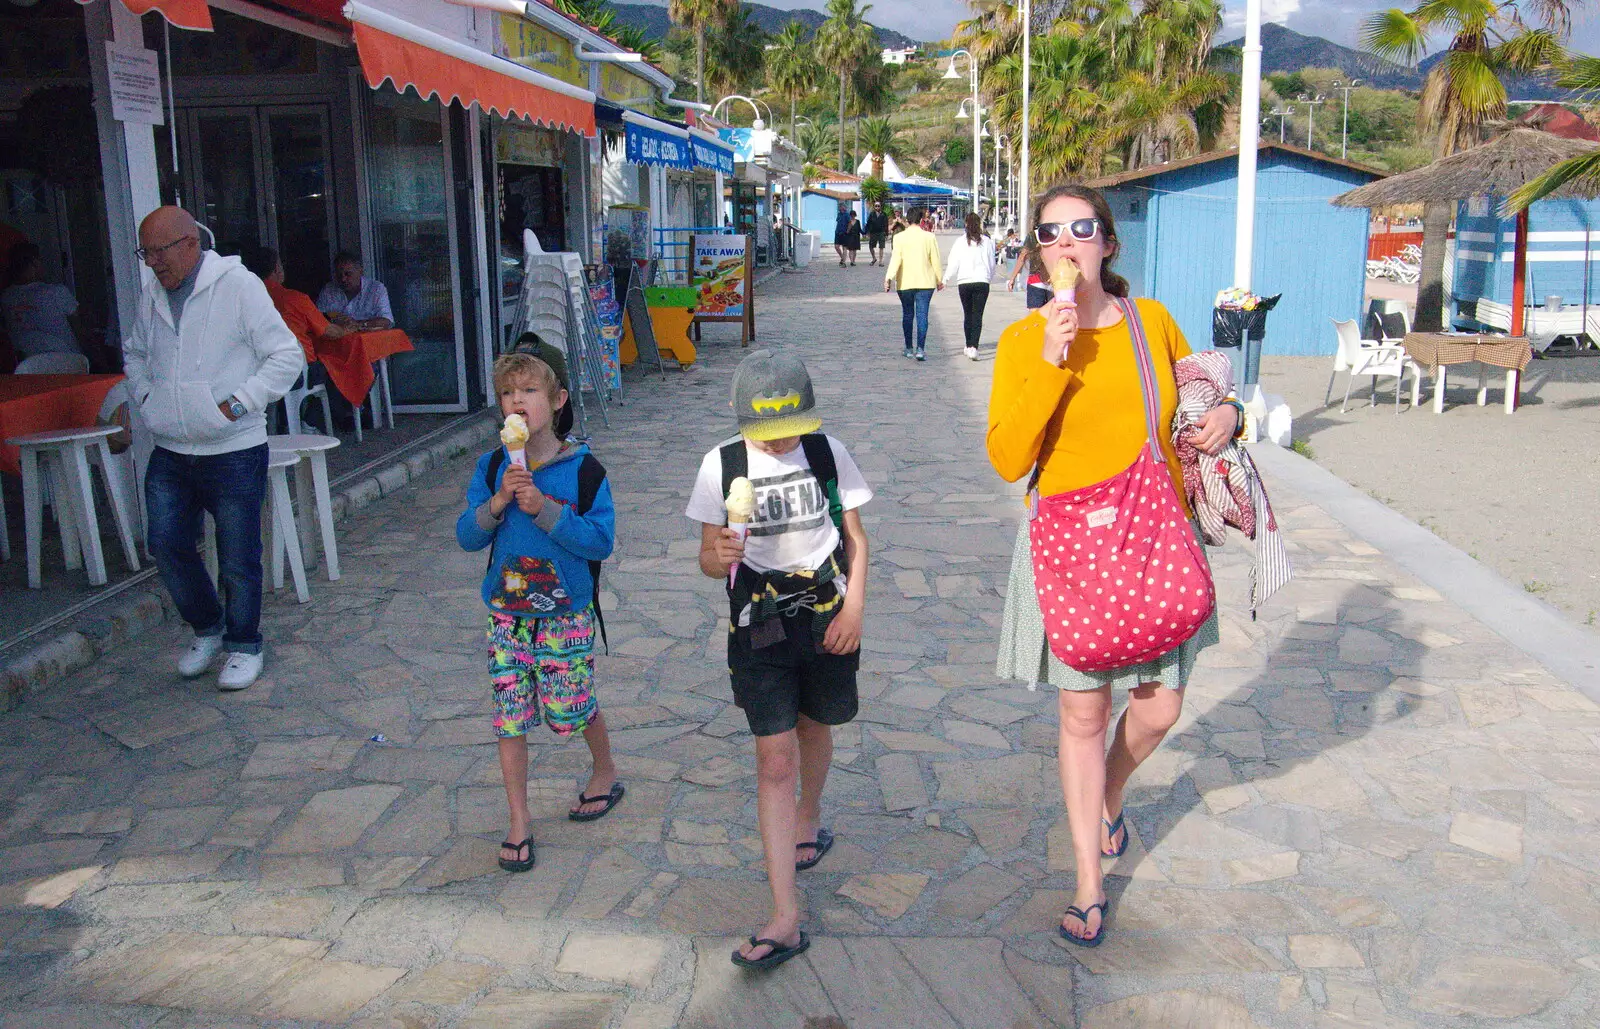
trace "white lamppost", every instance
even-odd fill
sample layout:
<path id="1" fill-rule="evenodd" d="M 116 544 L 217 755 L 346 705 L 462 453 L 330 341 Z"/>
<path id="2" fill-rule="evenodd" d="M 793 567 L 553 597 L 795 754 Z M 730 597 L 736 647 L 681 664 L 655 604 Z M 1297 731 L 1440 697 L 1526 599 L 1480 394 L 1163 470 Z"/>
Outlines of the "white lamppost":
<path id="1" fill-rule="evenodd" d="M 743 101 L 751 106 L 755 115 L 752 125 L 753 129 L 759 131 L 764 129 L 766 125 L 762 118 L 761 106 L 765 106 L 764 101 L 758 101 L 743 95 L 733 94 L 724 97 L 716 102 L 710 110 L 710 117 L 717 118 L 718 112 L 724 104 L 734 100 Z M 768 117 L 771 118 L 771 110 L 769 105 L 767 111 Z"/>
<path id="2" fill-rule="evenodd" d="M 1260 37 L 1262 0 L 1247 0 L 1241 76 L 1242 97 L 1241 102 L 1235 237 L 1234 286 L 1249 291 L 1252 285 L 1253 248 L 1256 196 L 1257 161 L 1260 132 L 1260 96 L 1262 47 Z M 1253 402 L 1255 389 L 1244 383 L 1237 383 L 1242 399 Z"/>
<path id="3" fill-rule="evenodd" d="M 971 210 L 976 211 L 980 188 L 981 146 L 981 134 L 982 113 L 979 100 L 979 74 L 976 58 L 965 48 L 956 50 L 951 54 L 948 70 L 942 78 L 957 82 L 961 77 L 956 68 L 956 57 L 966 56 L 970 83 L 973 127 L 973 185 Z M 956 120 L 967 118 L 965 99 L 958 108 Z"/>
<path id="4" fill-rule="evenodd" d="M 1347 159 L 1349 98 L 1351 91 L 1358 86 L 1361 80 L 1357 78 L 1351 80 L 1347 83 L 1335 83 L 1332 88 L 1341 91 L 1343 95 L 1343 123 L 1341 139 L 1341 159 Z"/>
<path id="5" fill-rule="evenodd" d="M 1313 149 L 1314 123 L 1315 107 L 1325 102 L 1323 95 L 1318 94 L 1314 97 L 1301 96 L 1300 100 L 1308 106 L 1308 125 L 1306 150 Z"/>
<path id="6" fill-rule="evenodd" d="M 997 135 L 994 139 L 994 175 L 995 199 L 992 211 L 997 232 L 1003 219 L 1001 201 L 1001 183 L 1000 170 L 1001 148 L 1006 142 L 1007 138 L 1003 135 Z"/>

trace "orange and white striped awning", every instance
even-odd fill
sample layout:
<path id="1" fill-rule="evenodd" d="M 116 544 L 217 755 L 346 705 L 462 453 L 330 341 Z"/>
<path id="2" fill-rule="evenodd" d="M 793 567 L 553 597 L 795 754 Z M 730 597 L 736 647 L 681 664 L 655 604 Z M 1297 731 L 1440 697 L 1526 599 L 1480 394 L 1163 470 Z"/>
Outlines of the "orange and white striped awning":
<path id="1" fill-rule="evenodd" d="M 387 81 L 402 93 L 409 86 L 425 99 L 437 95 L 443 104 L 456 101 L 467 107 L 476 102 L 483 110 L 509 117 L 523 117 L 549 127 L 595 136 L 594 93 L 482 51 L 364 3 L 350 2 L 344 6 L 344 16 L 350 21 L 363 74 L 370 87 L 377 88 Z"/>
<path id="2" fill-rule="evenodd" d="M 206 0 L 119 0 L 127 9 L 140 17 L 153 10 L 159 12 L 172 26 L 197 31 L 213 31 L 213 26 Z M 78 0 L 79 4 L 86 5 L 95 0 Z"/>

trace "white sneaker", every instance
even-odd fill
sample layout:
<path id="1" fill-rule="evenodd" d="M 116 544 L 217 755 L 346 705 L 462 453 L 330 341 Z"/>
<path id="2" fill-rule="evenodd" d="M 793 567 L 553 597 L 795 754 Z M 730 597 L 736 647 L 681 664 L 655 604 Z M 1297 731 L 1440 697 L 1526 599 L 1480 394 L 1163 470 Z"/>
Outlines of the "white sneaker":
<path id="1" fill-rule="evenodd" d="M 967 347 L 965 350 L 965 354 L 968 359 L 974 361 L 978 360 L 978 352 L 977 348 L 971 347 Z"/>
<path id="2" fill-rule="evenodd" d="M 226 691 L 234 691 L 246 689 L 257 680 L 264 666 L 264 656 L 260 654 L 250 654 L 230 652 L 227 661 L 218 676 L 218 689 Z"/>
<path id="3" fill-rule="evenodd" d="M 187 651 L 178 660 L 178 672 L 185 678 L 195 678 L 205 673 L 222 649 L 223 641 L 221 636 L 199 637 L 195 637 Z"/>

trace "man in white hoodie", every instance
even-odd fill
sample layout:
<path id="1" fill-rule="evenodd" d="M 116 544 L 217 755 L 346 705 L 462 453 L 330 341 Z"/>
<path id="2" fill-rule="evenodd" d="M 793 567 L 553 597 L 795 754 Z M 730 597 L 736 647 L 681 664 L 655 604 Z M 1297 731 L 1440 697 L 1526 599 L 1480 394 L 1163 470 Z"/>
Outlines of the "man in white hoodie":
<path id="1" fill-rule="evenodd" d="M 198 227 L 187 211 L 171 206 L 157 209 L 140 223 L 138 255 L 155 275 L 145 283 L 134 333 L 124 343 L 124 362 L 131 393 L 155 442 L 145 478 L 149 544 L 163 582 L 196 637 L 177 665 L 186 678 L 204 674 L 223 650 L 229 652 L 217 683 L 222 690 L 242 690 L 257 680 L 263 665 L 260 619 L 263 580 L 260 512 L 266 491 L 268 450 L 264 409 L 290 389 L 306 364 L 302 348 L 277 311 L 263 283 L 237 259 L 200 249 Z M 205 512 L 215 520 L 220 578 L 224 599 L 220 599 L 199 555 L 198 542 Z"/>

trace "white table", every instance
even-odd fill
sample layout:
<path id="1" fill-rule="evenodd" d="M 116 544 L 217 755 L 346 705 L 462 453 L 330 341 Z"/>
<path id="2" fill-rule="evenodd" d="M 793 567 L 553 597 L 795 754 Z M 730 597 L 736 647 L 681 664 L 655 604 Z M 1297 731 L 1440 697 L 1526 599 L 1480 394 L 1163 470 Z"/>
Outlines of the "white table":
<path id="1" fill-rule="evenodd" d="M 299 458 L 295 471 L 296 484 L 295 493 L 300 505 L 301 517 L 296 520 L 306 567 L 314 567 L 315 539 L 310 516 L 311 508 L 315 507 L 328 580 L 333 581 L 340 579 L 340 572 L 325 452 L 340 446 L 340 441 L 336 437 L 314 434 L 287 434 L 267 437 L 271 454 L 294 454 Z"/>
<path id="2" fill-rule="evenodd" d="M 77 568 L 80 554 L 91 585 L 103 586 L 108 580 L 95 505 L 88 450 L 95 447 L 105 478 L 121 545 L 131 571 L 140 569 L 132 527 L 132 513 L 126 505 L 120 465 L 112 459 L 107 438 L 122 431 L 121 425 L 106 425 L 35 433 L 8 439 L 7 443 L 18 447 L 24 495 L 28 582 L 31 589 L 42 588 L 41 549 L 43 496 L 39 462 L 45 461 L 45 474 L 51 475 L 55 501 L 66 509 L 58 513 L 67 568 Z"/>
<path id="3" fill-rule="evenodd" d="M 298 601 L 303 604 L 309 602 L 310 597 L 304 564 L 302 542 L 292 507 L 287 475 L 288 468 L 300 468 L 304 463 L 300 455 L 293 451 L 269 452 L 268 474 L 269 478 L 269 506 L 268 533 L 273 585 L 274 589 L 282 588 L 284 580 L 283 557 L 287 556 Z"/>

